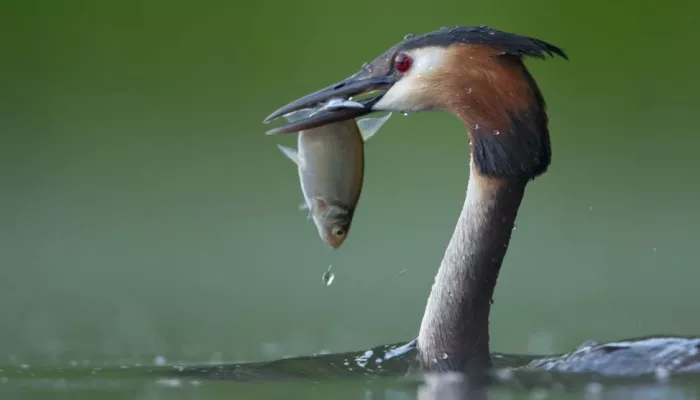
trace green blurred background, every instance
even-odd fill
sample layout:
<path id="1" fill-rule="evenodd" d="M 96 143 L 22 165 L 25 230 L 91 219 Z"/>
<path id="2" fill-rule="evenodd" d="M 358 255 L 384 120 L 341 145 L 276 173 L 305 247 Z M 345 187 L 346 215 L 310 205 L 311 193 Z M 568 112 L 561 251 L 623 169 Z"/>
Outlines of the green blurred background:
<path id="1" fill-rule="evenodd" d="M 589 339 L 605 341 L 658 333 L 700 335 L 698 308 L 700 194 L 697 159 L 698 65 L 696 16 L 700 7 L 678 1 L 448 1 L 296 2 L 2 0 L 0 16 L 0 363 L 54 364 L 72 360 L 149 362 L 158 354 L 173 362 L 260 360 L 313 352 L 356 350 L 415 337 L 432 280 L 462 204 L 468 171 L 467 138 L 460 121 L 448 114 L 430 113 L 393 117 L 368 145 L 366 183 L 350 239 L 336 252 L 324 247 L 307 215 L 296 208 L 302 198 L 294 166 L 277 150 L 276 143 L 293 145 L 296 136 L 266 137 L 262 119 L 278 106 L 349 75 L 407 34 L 461 24 L 483 24 L 547 40 L 565 49 L 571 59 L 528 62 L 549 103 L 554 156 L 549 172 L 529 187 L 497 289 L 491 322 L 494 352 L 564 352 Z M 337 279 L 327 288 L 319 277 L 332 263 Z"/>

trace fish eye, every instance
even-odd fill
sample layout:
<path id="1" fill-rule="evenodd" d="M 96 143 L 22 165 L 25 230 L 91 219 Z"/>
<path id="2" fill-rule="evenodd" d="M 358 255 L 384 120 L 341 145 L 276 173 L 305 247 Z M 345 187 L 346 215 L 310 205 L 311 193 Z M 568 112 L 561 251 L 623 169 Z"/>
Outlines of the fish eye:
<path id="1" fill-rule="evenodd" d="M 393 62 L 394 68 L 399 72 L 403 73 L 407 71 L 411 67 L 413 60 L 411 57 L 404 53 L 399 53 L 394 57 Z"/>
<path id="2" fill-rule="evenodd" d="M 332 228 L 332 234 L 335 236 L 344 236 L 346 232 L 342 227 L 336 226 Z"/>

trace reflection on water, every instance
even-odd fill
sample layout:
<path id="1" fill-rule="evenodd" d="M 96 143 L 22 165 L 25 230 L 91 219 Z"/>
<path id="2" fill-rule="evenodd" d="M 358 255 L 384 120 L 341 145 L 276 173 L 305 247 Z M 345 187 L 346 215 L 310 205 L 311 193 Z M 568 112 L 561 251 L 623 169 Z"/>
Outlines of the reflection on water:
<path id="1" fill-rule="evenodd" d="M 438 376 L 410 377 L 394 376 L 380 377 L 370 373 L 362 377 L 355 376 L 308 379 L 278 379 L 255 383 L 167 376 L 180 369 L 172 366 L 156 367 L 113 367 L 93 369 L 84 367 L 36 369 L 2 368 L 5 375 L 0 378 L 0 394 L 2 398 L 18 398 L 21 392 L 21 399 L 194 399 L 223 398 L 249 399 L 298 399 L 422 400 L 493 399 L 696 399 L 700 394 L 700 384 L 695 377 L 676 376 L 662 383 L 651 378 L 619 380 L 576 374 L 556 374 L 506 370 L 495 371 L 495 382 L 483 389 L 470 389 L 467 381 L 461 376 Z"/>

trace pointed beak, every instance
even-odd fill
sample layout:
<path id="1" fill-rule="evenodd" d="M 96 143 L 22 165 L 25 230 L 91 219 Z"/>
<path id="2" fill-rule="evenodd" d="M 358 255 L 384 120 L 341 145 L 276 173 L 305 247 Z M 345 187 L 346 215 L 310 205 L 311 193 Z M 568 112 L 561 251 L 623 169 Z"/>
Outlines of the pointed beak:
<path id="1" fill-rule="evenodd" d="M 378 90 L 387 91 L 395 82 L 395 77 L 389 76 L 361 77 L 361 72 L 328 87 L 302 97 L 280 108 L 265 118 L 264 123 L 268 123 L 274 119 L 305 108 L 315 108 L 333 99 L 344 99 Z M 373 112 L 372 106 L 381 99 L 383 93 L 361 100 L 353 100 L 354 106 L 342 106 L 322 109 L 314 113 L 310 117 L 267 131 L 268 135 L 297 132 L 314 128 L 336 122 L 358 117 Z M 357 106 L 358 102 L 362 107 Z"/>

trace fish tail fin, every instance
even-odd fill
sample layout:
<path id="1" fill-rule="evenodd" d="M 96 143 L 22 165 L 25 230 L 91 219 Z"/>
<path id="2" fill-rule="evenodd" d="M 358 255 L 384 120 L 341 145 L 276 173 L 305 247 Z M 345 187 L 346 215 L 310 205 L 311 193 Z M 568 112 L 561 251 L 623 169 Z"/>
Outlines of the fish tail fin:
<path id="1" fill-rule="evenodd" d="M 300 109 L 302 110 L 295 111 L 290 113 L 283 116 L 287 121 L 291 123 L 307 118 L 313 114 L 314 110 L 310 109 Z"/>
<path id="2" fill-rule="evenodd" d="M 324 111 L 331 111 L 336 110 L 342 108 L 349 108 L 364 109 L 365 107 L 364 105 L 358 102 L 350 100 L 337 98 L 338 99 L 332 99 L 327 102 L 315 112 Z"/>

